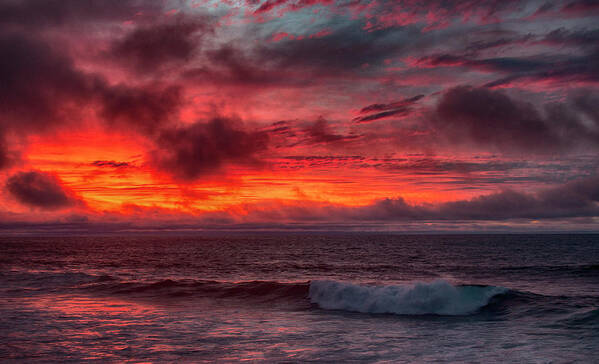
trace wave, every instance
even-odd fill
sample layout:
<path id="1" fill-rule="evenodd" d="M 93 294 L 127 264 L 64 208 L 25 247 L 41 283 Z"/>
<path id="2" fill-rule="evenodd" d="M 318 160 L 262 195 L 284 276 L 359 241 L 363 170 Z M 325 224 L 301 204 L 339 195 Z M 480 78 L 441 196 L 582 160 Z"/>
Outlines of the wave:
<path id="1" fill-rule="evenodd" d="M 455 286 L 443 280 L 438 280 L 428 283 L 417 282 L 413 284 L 381 286 L 366 286 L 327 280 L 310 282 L 309 296 L 310 300 L 321 308 L 366 313 L 380 313 L 404 315 L 424 315 L 428 314 L 445 315 L 468 315 L 476 312 L 490 303 L 493 297 L 505 294 L 510 290 L 506 288 L 493 286 L 479 286 L 475 285 Z"/>
<path id="2" fill-rule="evenodd" d="M 207 280 L 175 280 L 167 279 L 151 283 L 135 282 L 116 282 L 108 280 L 85 285 L 81 288 L 95 291 L 118 295 L 171 297 L 190 296 L 225 298 L 229 297 L 270 299 L 293 298 L 307 298 L 309 282 L 285 283 L 270 281 L 223 282 Z"/>
<path id="3" fill-rule="evenodd" d="M 30 288 L 37 287 L 36 291 L 75 291 L 103 295 L 115 295 L 133 298 L 164 299 L 192 299 L 197 298 L 238 299 L 241 303 L 278 302 L 308 309 L 316 308 L 378 314 L 419 315 L 435 314 L 440 315 L 468 315 L 483 310 L 493 314 L 511 312 L 517 307 L 528 307 L 532 302 L 545 301 L 540 297 L 532 297 L 530 293 L 514 291 L 503 287 L 471 285 L 452 285 L 443 279 L 427 283 L 419 282 L 410 284 L 381 286 L 361 285 L 330 280 L 316 280 L 304 282 L 250 281 L 235 282 L 183 279 L 166 279 L 154 281 L 124 281 L 111 275 L 93 275 L 82 273 L 39 273 L 26 275 L 28 279 L 23 280 L 24 275 L 20 274 L 11 277 L 11 288 Z"/>
<path id="4" fill-rule="evenodd" d="M 207 280 L 175 280 L 167 279 L 149 283 L 137 282 L 122 282 L 104 278 L 93 283 L 83 285 L 82 288 L 110 294 L 143 297 L 156 297 L 171 298 L 187 296 L 201 297 L 250 299 L 254 301 L 275 301 L 286 300 L 301 304 L 310 302 L 320 308 L 367 313 L 381 313 L 405 315 L 423 315 L 427 314 L 448 315 L 465 315 L 473 313 L 490 304 L 494 297 L 505 294 L 510 291 L 504 287 L 470 285 L 456 286 L 442 280 L 425 283 L 420 282 L 408 285 L 367 286 L 328 280 L 316 280 L 309 282 L 294 282 L 288 283 L 268 281 L 223 282 Z"/>

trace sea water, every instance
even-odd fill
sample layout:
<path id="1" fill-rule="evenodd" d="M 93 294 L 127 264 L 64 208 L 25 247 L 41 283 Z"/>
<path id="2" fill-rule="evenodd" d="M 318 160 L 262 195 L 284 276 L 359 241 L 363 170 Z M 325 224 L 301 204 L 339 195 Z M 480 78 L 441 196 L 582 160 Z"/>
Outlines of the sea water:
<path id="1" fill-rule="evenodd" d="M 247 360 L 274 362 L 530 362 L 535 363 L 594 362 L 599 355 L 599 235 L 429 235 L 365 234 L 227 234 L 206 236 L 38 237 L 0 237 L 0 362 L 79 362 L 83 361 L 228 362 Z"/>

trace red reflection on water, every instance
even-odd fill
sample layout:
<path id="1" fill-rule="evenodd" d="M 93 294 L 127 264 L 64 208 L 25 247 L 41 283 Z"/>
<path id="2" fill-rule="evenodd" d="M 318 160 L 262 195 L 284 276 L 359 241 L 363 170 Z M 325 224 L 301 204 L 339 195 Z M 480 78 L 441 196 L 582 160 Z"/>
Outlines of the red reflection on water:
<path id="1" fill-rule="evenodd" d="M 26 351 L 56 352 L 59 346 L 61 354 L 87 360 L 117 360 L 129 357 L 134 357 L 138 350 L 146 353 L 157 352 L 168 352 L 174 349 L 163 344 L 158 345 L 157 338 L 151 336 L 156 329 L 168 322 L 163 319 L 168 317 L 167 313 L 158 307 L 140 302 L 126 301 L 113 298 L 104 298 L 80 296 L 50 295 L 26 298 L 22 302 L 32 312 L 37 312 L 53 322 L 58 328 L 45 333 L 50 340 L 46 340 L 46 347 L 31 348 Z"/>
<path id="2" fill-rule="evenodd" d="M 156 307 L 138 302 L 127 301 L 110 298 L 104 298 L 100 299 L 82 296 L 78 297 L 55 295 L 48 295 L 46 296 L 30 298 L 27 302 L 27 304 L 34 307 L 39 310 L 56 311 L 66 315 L 85 315 L 90 317 L 103 316 L 121 316 L 125 315 L 130 316 L 143 316 L 157 311 Z"/>

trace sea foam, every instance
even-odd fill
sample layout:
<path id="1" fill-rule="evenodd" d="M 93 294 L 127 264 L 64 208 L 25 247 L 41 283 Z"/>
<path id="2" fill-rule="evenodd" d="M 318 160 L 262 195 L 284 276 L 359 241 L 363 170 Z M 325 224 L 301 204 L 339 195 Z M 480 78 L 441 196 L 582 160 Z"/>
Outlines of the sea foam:
<path id="1" fill-rule="evenodd" d="M 507 288 L 491 286 L 455 286 L 442 279 L 427 283 L 421 282 L 403 285 L 373 286 L 352 284 L 327 280 L 317 280 L 310 283 L 309 294 L 311 302 L 317 304 L 320 308 L 342 310 L 366 313 L 384 313 L 404 315 L 422 315 L 426 314 L 449 315 L 465 315 L 473 313 L 488 304 L 492 297 L 508 292 Z"/>

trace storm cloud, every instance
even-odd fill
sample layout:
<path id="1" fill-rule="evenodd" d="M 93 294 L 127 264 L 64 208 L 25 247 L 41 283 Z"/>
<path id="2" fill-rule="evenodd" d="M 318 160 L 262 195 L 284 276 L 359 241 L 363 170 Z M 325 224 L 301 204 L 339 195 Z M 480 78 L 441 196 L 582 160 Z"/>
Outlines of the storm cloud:
<path id="1" fill-rule="evenodd" d="M 565 102 L 546 103 L 544 113 L 537 109 L 533 104 L 510 97 L 505 92 L 484 88 L 475 88 L 467 86 L 459 86 L 444 93 L 430 118 L 433 126 L 443 137 L 454 143 L 469 143 L 487 149 L 508 152 L 522 152 L 545 153 L 561 152 L 585 146 L 594 150 L 599 146 L 599 140 L 596 128 L 599 124 L 599 120 L 589 103 L 597 97 L 594 93 L 573 95 Z"/>
<path id="2" fill-rule="evenodd" d="M 6 190 L 17 200 L 21 203 L 28 206 L 51 210 L 64 208 L 72 206 L 80 202 L 72 193 L 64 187 L 59 179 L 54 175 L 46 172 L 38 171 L 25 171 L 16 173 L 9 178 L 6 183 Z"/>
<path id="3" fill-rule="evenodd" d="M 5 129 L 12 129 L 17 126 L 19 130 L 29 131 L 49 129 L 54 125 L 70 120 L 80 111 L 80 104 L 87 101 L 92 94 L 94 79 L 74 69 L 71 59 L 66 56 L 60 54 L 45 43 L 35 38 L 18 33 L 3 33 L 0 37 L 0 52 L 4 55 L 0 61 L 0 108 L 3 116 L 0 122 Z"/>
<path id="4" fill-rule="evenodd" d="M 240 122 L 232 119 L 218 117 L 206 122 L 198 122 L 188 125 L 163 130 L 156 138 L 156 149 L 151 152 L 151 158 L 155 166 L 162 170 L 167 171 L 180 180 L 191 181 L 203 176 L 217 173 L 226 163 L 236 163 L 256 166 L 260 164 L 257 155 L 267 149 L 268 136 L 265 132 L 246 130 Z"/>
<path id="5" fill-rule="evenodd" d="M 212 31 L 212 21 L 207 17 L 179 17 L 164 23 L 140 26 L 112 44 L 110 56 L 136 73 L 158 75 L 166 66 L 180 66 L 188 62 L 193 58 L 196 48 L 200 46 L 204 33 Z"/>

